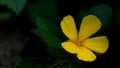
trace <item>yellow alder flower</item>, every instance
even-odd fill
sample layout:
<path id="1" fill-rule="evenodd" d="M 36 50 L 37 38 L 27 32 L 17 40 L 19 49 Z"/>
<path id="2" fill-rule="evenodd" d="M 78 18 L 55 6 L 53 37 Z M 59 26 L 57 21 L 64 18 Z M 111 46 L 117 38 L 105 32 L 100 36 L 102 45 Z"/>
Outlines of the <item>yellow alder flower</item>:
<path id="1" fill-rule="evenodd" d="M 63 32 L 69 39 L 68 41 L 64 42 L 61 43 L 62 47 L 68 52 L 72 54 L 76 54 L 78 59 L 80 60 L 92 62 L 93 61 L 96 59 L 96 55 L 93 52 L 93 51 L 97 53 L 103 53 L 107 51 L 109 43 L 108 44 L 108 40 L 106 36 L 101 36 L 90 38 L 90 36 L 97 32 L 101 27 L 101 25 L 102 25 L 100 21 L 97 17 L 93 15 L 89 15 L 84 17 L 80 26 L 79 32 L 77 31 L 74 19 L 73 18 L 71 15 L 66 15 L 68 16 L 65 16 L 61 22 L 61 25 L 60 23 Z"/>

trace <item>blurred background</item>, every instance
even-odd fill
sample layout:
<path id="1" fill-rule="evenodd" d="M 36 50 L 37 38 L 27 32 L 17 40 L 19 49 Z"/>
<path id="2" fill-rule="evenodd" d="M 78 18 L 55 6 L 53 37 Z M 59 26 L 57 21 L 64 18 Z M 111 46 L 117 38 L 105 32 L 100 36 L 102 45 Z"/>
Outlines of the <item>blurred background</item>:
<path id="1" fill-rule="evenodd" d="M 119 62 L 119 44 L 120 46 L 119 39 L 120 35 L 119 31 L 120 27 L 120 8 L 117 0 L 0 0 L 0 68 L 105 68 L 113 66 L 117 66 L 119 67 L 116 62 Z M 109 47 L 108 51 L 104 54 L 101 55 L 97 54 L 98 58 L 93 62 L 88 62 L 80 61 L 72 55 L 63 50 L 60 46 L 60 43 L 68 39 L 62 33 L 62 32 L 59 25 L 63 17 L 67 15 L 71 15 L 75 18 L 76 24 L 78 27 L 83 17 L 89 14 L 93 14 L 99 17 L 102 22 L 103 25 L 100 31 L 93 36 L 103 35 L 107 36 L 107 37 L 109 41 Z"/>

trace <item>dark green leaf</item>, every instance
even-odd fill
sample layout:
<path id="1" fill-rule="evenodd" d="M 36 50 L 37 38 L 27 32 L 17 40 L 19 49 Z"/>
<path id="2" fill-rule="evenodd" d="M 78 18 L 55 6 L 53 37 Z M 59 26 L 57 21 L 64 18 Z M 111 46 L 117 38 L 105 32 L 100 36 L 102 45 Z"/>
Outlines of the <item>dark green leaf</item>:
<path id="1" fill-rule="evenodd" d="M 26 3 L 26 0 L 0 0 L 0 4 L 4 6 L 7 6 L 9 8 L 18 15 L 22 10 L 24 7 Z"/>
<path id="2" fill-rule="evenodd" d="M 44 0 L 40 0 L 38 1 L 34 2 L 36 3 L 28 4 L 28 12 L 31 20 L 34 22 L 36 15 L 37 14 L 40 16 L 45 17 L 49 17 L 56 20 L 60 20 L 60 17 L 57 10 L 56 3 L 57 0 L 46 0 L 48 1 Z"/>
<path id="3" fill-rule="evenodd" d="M 112 10 L 111 6 L 107 5 L 99 5 L 92 7 L 88 12 L 89 14 L 93 14 L 97 16 L 99 19 L 100 17 L 100 19 L 102 23 L 102 29 L 108 28 L 110 25 L 112 14 Z"/>
<path id="4" fill-rule="evenodd" d="M 104 36 L 105 31 L 111 28 L 111 22 L 110 24 L 112 15 L 112 10 L 111 6 L 107 5 L 99 4 L 101 5 L 97 5 L 90 8 L 89 10 L 85 11 L 81 10 L 83 11 L 80 11 L 78 15 L 79 15 L 78 18 L 80 21 L 77 22 L 78 25 L 81 21 L 82 23 L 82 19 L 87 15 L 92 14 L 97 16 L 100 20 L 102 24 L 102 26 L 100 30 L 92 36 L 102 35 L 103 34 Z M 81 26 L 77 26 L 78 28 Z"/>
<path id="5" fill-rule="evenodd" d="M 81 10 L 83 11 L 79 11 L 81 12 L 77 15 L 79 15 L 79 20 L 81 21 L 82 20 L 84 16 L 91 14 L 96 15 L 99 19 L 100 17 L 100 19 L 102 23 L 102 29 L 108 28 L 110 25 L 112 14 L 112 10 L 111 6 L 107 5 L 96 5 L 98 6 L 93 6 L 93 7 L 86 11 Z"/>
<path id="6" fill-rule="evenodd" d="M 36 22 L 38 24 L 36 24 L 39 35 L 44 42 L 49 46 L 61 47 L 60 46 L 60 40 L 50 27 L 48 24 L 49 23 L 54 24 L 52 23 L 51 23 L 49 19 L 41 18 L 37 17 Z M 56 28 L 55 27 L 57 26 L 54 26 L 53 26 L 55 30 Z"/>
<path id="7" fill-rule="evenodd" d="M 14 15 L 10 12 L 0 12 L 0 20 L 5 20 L 9 19 Z"/>
<path id="8" fill-rule="evenodd" d="M 67 57 L 67 53 L 61 48 L 61 43 L 62 33 L 59 25 L 57 25 L 54 21 L 50 20 L 51 19 L 37 17 L 36 23 L 38 24 L 36 25 L 37 27 L 38 32 L 40 37 L 47 45 L 47 49 L 49 54 L 55 57 L 59 58 L 63 58 Z"/>

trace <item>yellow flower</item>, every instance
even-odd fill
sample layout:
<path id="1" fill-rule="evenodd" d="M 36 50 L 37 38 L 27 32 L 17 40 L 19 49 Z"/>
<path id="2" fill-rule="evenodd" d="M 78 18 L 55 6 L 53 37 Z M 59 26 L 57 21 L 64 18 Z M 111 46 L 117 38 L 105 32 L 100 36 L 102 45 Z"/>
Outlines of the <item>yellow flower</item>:
<path id="1" fill-rule="evenodd" d="M 61 43 L 62 47 L 68 52 L 72 54 L 76 54 L 78 59 L 80 60 L 92 62 L 93 61 L 96 59 L 96 54 L 95 56 L 94 52 L 99 53 L 103 53 L 107 51 L 109 43 L 108 44 L 108 40 L 106 36 L 102 36 L 90 38 L 90 36 L 97 32 L 101 27 L 101 23 L 99 19 L 95 16 L 93 15 L 89 15 L 84 17 L 80 26 L 79 32 L 77 32 L 77 31 L 74 19 L 73 18 L 71 15 L 67 15 L 69 16 L 65 16 L 61 22 L 61 27 L 63 32 L 69 39 L 68 41 Z"/>

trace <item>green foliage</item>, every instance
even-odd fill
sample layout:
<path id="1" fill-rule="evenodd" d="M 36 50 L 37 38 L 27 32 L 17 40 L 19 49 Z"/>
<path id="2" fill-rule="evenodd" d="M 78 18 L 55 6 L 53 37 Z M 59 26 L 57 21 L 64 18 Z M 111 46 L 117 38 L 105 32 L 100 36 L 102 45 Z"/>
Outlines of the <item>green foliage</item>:
<path id="1" fill-rule="evenodd" d="M 26 3 L 26 0 L 0 0 L 0 5 L 2 5 L 7 7 L 17 14 L 18 16 L 20 13 L 20 11 L 21 13 Z"/>
<path id="2" fill-rule="evenodd" d="M 70 54 L 65 51 L 61 46 L 61 42 L 66 41 L 67 39 L 63 33 L 61 29 L 60 24 L 62 18 L 60 17 L 59 12 L 57 8 L 57 0 L 36 0 L 36 1 L 32 3 L 28 3 L 27 0 L 0 0 L 0 5 L 5 6 L 13 11 L 17 15 L 19 15 L 22 11 L 24 8 L 26 4 L 29 17 L 32 22 L 36 25 L 36 28 L 38 32 L 39 36 L 46 45 L 48 53 L 49 53 L 51 57 L 55 59 L 55 60 L 55 62 L 53 59 L 52 62 L 54 63 L 53 65 L 47 61 L 39 61 L 40 63 L 35 62 L 27 60 L 28 61 L 24 61 L 17 66 L 16 68 L 55 68 L 53 67 L 60 68 L 86 68 L 86 66 L 80 62 L 79 63 L 78 59 L 74 59 L 73 55 Z M 85 10 L 80 9 L 81 11 L 76 15 L 78 15 L 78 19 L 75 19 L 77 22 L 76 21 L 77 28 L 79 28 L 81 20 L 82 20 L 84 16 L 91 14 L 92 14 L 96 15 L 100 19 L 102 23 L 102 27 L 100 32 L 97 33 L 104 33 L 105 28 L 106 29 L 109 29 L 110 27 L 111 18 L 112 14 L 112 10 L 111 6 L 102 4 L 94 6 L 89 9 L 85 11 Z M 14 15 L 10 12 L 6 11 L 7 12 L 0 12 L 0 20 L 6 20 L 12 17 Z M 120 22 L 119 20 L 120 18 L 120 11 L 118 11 L 117 14 L 117 21 Z M 57 60 L 59 60 L 60 61 L 56 61 Z M 77 18 L 77 16 L 75 17 Z M 72 58 L 73 60 L 71 60 Z"/>
<path id="3" fill-rule="evenodd" d="M 14 15 L 10 12 L 4 11 L 6 12 L 0 12 L 0 20 L 7 20 L 9 19 Z"/>
<path id="4" fill-rule="evenodd" d="M 51 20 L 43 18 L 37 17 L 36 20 L 36 24 L 39 35 L 44 42 L 49 46 L 61 47 L 60 46 L 60 40 L 57 36 L 52 30 L 48 24 L 48 23 L 54 24 L 54 22 L 52 23 Z M 54 29 L 57 29 L 55 27 L 58 25 L 54 26 L 53 25 Z"/>
<path id="5" fill-rule="evenodd" d="M 78 16 L 81 21 L 83 17 L 89 14 L 91 14 L 95 15 L 99 18 L 100 18 L 102 25 L 103 30 L 104 29 L 109 27 L 110 25 L 112 14 L 112 10 L 111 6 L 104 4 L 106 5 L 102 4 L 99 5 L 95 6 L 94 6 L 89 9 L 86 11 L 83 10 L 79 12 L 81 13 L 77 14 L 80 16 Z"/>
<path id="6" fill-rule="evenodd" d="M 29 3 L 28 6 L 28 11 L 30 19 L 34 22 L 36 15 L 38 15 L 42 17 L 48 17 L 56 20 L 60 20 L 61 19 L 57 10 L 56 4 L 57 2 L 57 0 L 39 0 L 34 3 Z"/>
<path id="7" fill-rule="evenodd" d="M 105 29 L 109 27 L 110 25 L 112 14 L 112 10 L 111 6 L 107 5 L 97 5 L 99 6 L 95 6 L 91 8 L 88 12 L 89 14 L 93 14 L 97 16 L 99 19 L 100 17 L 100 19 L 102 23 L 102 28 Z"/>
<path id="8" fill-rule="evenodd" d="M 47 45 L 47 49 L 49 54 L 54 57 L 61 58 L 65 58 L 65 55 L 67 58 L 67 54 L 61 47 L 61 41 L 60 37 L 62 37 L 60 35 L 62 34 L 60 30 L 60 28 L 57 28 L 60 26 L 58 25 L 53 21 L 47 18 L 43 18 L 37 17 L 36 24 L 38 32 L 40 37 Z"/>
<path id="9" fill-rule="evenodd" d="M 57 58 L 62 59 L 63 59 L 63 60 L 67 58 L 69 61 L 71 58 L 70 54 L 66 53 L 65 50 L 64 51 L 62 47 L 61 49 L 61 42 L 62 42 L 64 37 L 62 32 L 60 28 L 60 24 L 57 24 L 57 22 L 60 22 L 58 21 L 56 22 L 56 19 L 54 17 L 50 17 L 50 15 L 46 16 L 48 15 L 44 16 L 46 15 L 37 14 L 41 17 L 37 17 L 35 20 L 35 21 L 38 31 L 40 38 L 46 43 L 48 52 L 51 56 L 54 56 L 57 60 Z M 111 23 L 108 23 L 112 20 L 110 20 L 112 15 L 112 10 L 110 6 L 106 5 L 98 5 L 96 6 L 95 6 L 86 11 L 82 10 L 78 15 L 79 15 L 79 20 L 82 20 L 83 17 L 89 14 L 93 14 L 97 16 L 99 19 L 100 17 L 100 19 L 102 23 L 102 30 L 106 29 L 109 25 Z M 55 65 L 59 68 L 75 68 L 73 67 L 80 68 L 84 68 L 84 66 L 82 67 L 83 66 L 77 63 L 79 62 L 74 62 L 74 63 L 70 61 L 68 62 L 61 62 L 56 65 L 55 63 Z M 78 26 L 78 23 L 77 24 Z"/>
<path id="10" fill-rule="evenodd" d="M 94 6 L 87 10 L 86 11 L 82 10 L 80 11 L 78 15 L 78 20 L 80 20 L 76 23 L 79 24 L 79 22 L 81 22 L 84 16 L 91 14 L 96 15 L 100 20 L 102 24 L 102 26 L 100 30 L 95 34 L 94 33 L 94 37 L 96 35 L 100 35 L 104 34 L 105 30 L 112 28 L 111 27 L 111 22 L 110 24 L 112 17 L 111 19 L 112 15 L 112 10 L 111 6 L 110 6 L 106 4 L 101 4 Z M 78 27 L 78 26 L 77 25 L 77 27 Z"/>

